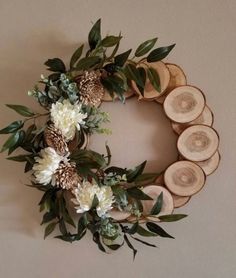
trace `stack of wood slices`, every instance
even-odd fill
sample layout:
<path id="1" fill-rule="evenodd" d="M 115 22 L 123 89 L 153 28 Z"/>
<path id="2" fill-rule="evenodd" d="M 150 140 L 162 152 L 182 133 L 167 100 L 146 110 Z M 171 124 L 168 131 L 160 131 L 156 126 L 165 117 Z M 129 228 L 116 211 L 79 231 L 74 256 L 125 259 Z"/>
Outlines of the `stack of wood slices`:
<path id="1" fill-rule="evenodd" d="M 187 84 L 186 75 L 180 67 L 174 64 L 166 63 L 161 61 L 153 63 L 144 63 L 141 67 L 151 67 L 156 70 L 159 77 L 160 85 L 159 93 L 147 77 L 144 91 L 142 94 L 134 82 L 132 83 L 133 91 L 126 92 L 126 97 L 130 97 L 134 94 L 138 96 L 139 100 L 150 101 L 154 101 L 162 105 L 166 116 L 170 119 L 173 130 L 178 136 L 177 147 L 179 154 L 179 160 L 170 165 L 156 180 L 154 185 L 148 185 L 143 188 L 143 192 L 151 197 L 154 200 L 148 200 L 142 201 L 143 209 L 141 220 L 144 222 L 148 220 L 156 221 L 160 221 L 158 216 L 165 215 L 173 213 L 174 208 L 178 208 L 183 206 L 190 200 L 192 196 L 200 191 L 203 187 L 206 181 L 206 177 L 214 172 L 218 167 L 220 160 L 220 155 L 218 150 L 219 144 L 219 137 L 216 131 L 212 127 L 214 119 L 212 111 L 206 104 L 206 100 L 202 91 L 196 87 Z M 150 216 L 151 210 L 161 192 L 163 195 L 163 205 L 160 213 L 156 216 Z M 126 219 L 131 222 L 136 221 L 136 217 L 129 215 L 125 214 L 117 216 L 119 220 Z M 103 101 L 113 101 L 107 94 L 105 94 Z"/>

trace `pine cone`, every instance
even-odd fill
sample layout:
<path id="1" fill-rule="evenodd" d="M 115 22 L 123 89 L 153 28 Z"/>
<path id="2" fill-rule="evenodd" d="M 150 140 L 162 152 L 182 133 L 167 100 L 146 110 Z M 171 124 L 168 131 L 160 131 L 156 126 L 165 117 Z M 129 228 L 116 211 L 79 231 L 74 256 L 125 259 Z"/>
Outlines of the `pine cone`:
<path id="1" fill-rule="evenodd" d="M 59 129 L 55 128 L 54 125 L 50 125 L 45 129 L 44 133 L 44 137 L 45 141 L 48 146 L 54 148 L 57 153 L 61 155 L 65 155 L 69 150 L 66 142 L 64 137 Z"/>
<path id="2" fill-rule="evenodd" d="M 75 165 L 68 162 L 61 162 L 59 166 L 59 167 L 54 174 L 53 183 L 52 181 L 53 185 L 69 190 L 74 188 L 74 187 L 78 186 L 78 183 L 82 181 L 81 180 L 77 173 Z"/>
<path id="3" fill-rule="evenodd" d="M 92 72 L 85 71 L 83 75 L 75 80 L 78 82 L 81 97 L 81 101 L 85 103 L 90 105 L 97 106 L 99 105 L 104 94 L 105 93 L 103 85 L 101 84 L 100 77 L 101 76 L 100 72 L 96 71 L 90 71 Z"/>

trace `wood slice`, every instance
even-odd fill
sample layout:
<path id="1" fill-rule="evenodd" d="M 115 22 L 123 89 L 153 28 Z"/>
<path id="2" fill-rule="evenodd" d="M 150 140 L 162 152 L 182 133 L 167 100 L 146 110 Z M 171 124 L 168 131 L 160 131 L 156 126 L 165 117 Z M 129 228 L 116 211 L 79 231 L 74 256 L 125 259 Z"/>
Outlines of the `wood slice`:
<path id="1" fill-rule="evenodd" d="M 148 67 L 150 67 L 154 68 L 157 72 L 159 76 L 160 80 L 160 83 L 161 91 L 159 92 L 154 88 L 148 78 L 147 78 L 144 90 L 144 98 L 141 94 L 139 90 L 134 81 L 132 81 L 132 86 L 135 92 L 139 97 L 139 100 L 149 100 L 151 101 L 160 97 L 164 94 L 168 86 L 170 79 L 170 73 L 167 67 L 163 62 L 159 61 L 160 62 L 148 63 L 146 62 L 147 65 L 143 64 L 141 66 L 146 69 L 148 64 Z"/>
<path id="2" fill-rule="evenodd" d="M 195 163 L 198 164 L 203 170 L 207 176 L 212 174 L 218 167 L 220 162 L 220 155 L 218 150 L 210 159 L 204 161 L 198 162 Z"/>
<path id="3" fill-rule="evenodd" d="M 164 110 L 168 118 L 175 122 L 182 123 L 188 123 L 196 119 L 202 113 L 205 106 L 205 98 L 202 92 L 198 88 L 191 86 L 179 86 L 170 92 L 167 96 L 163 104 Z"/>
<path id="4" fill-rule="evenodd" d="M 213 125 L 214 117 L 212 112 L 208 106 L 206 105 L 201 115 L 196 119 L 195 120 L 185 124 L 181 124 L 173 122 L 171 124 L 173 129 L 178 135 L 182 133 L 184 130 L 190 126 L 198 124 L 203 124 L 208 126 L 212 126 Z"/>
<path id="5" fill-rule="evenodd" d="M 178 208 L 183 206 L 188 203 L 191 198 L 191 196 L 179 196 L 172 193 L 172 195 L 174 203 L 174 208 Z"/>
<path id="6" fill-rule="evenodd" d="M 172 213 L 174 208 L 174 204 L 172 196 L 169 191 L 165 188 L 161 186 L 154 185 L 150 185 L 143 188 L 143 192 L 152 198 L 154 200 L 145 200 L 141 201 L 143 206 L 143 210 L 142 214 L 148 218 L 150 220 L 155 221 L 159 221 L 158 217 L 155 217 L 149 216 L 152 208 L 156 202 L 157 199 L 159 195 L 163 192 L 163 203 L 161 211 L 157 216 L 165 215 L 170 214 Z"/>
<path id="7" fill-rule="evenodd" d="M 130 216 L 131 214 L 130 212 L 122 211 L 121 211 L 117 209 L 113 209 L 109 211 L 109 216 L 115 220 L 117 221 L 121 221 L 124 220 Z"/>
<path id="8" fill-rule="evenodd" d="M 141 224 L 148 222 L 147 221 L 144 216 L 142 216 L 139 218 L 135 217 L 137 216 L 132 215 L 126 219 L 128 221 L 126 222 L 133 223 L 134 223 L 138 221 L 140 225 Z"/>
<path id="9" fill-rule="evenodd" d="M 186 75 L 185 74 L 181 68 L 177 65 L 176 64 L 166 63 L 166 65 L 170 72 L 170 81 L 164 95 L 156 99 L 157 102 L 162 104 L 164 101 L 169 92 L 176 88 L 176 87 L 186 85 L 187 83 Z"/>
<path id="10" fill-rule="evenodd" d="M 164 174 L 163 173 L 161 174 L 156 178 L 155 183 L 156 184 L 164 184 Z"/>
<path id="11" fill-rule="evenodd" d="M 105 93 L 102 99 L 102 101 L 109 102 L 111 102 L 119 98 L 118 97 L 117 95 L 114 95 L 114 99 L 112 99 L 112 98 L 108 92 L 107 91 L 106 89 L 105 92 Z M 131 89 L 128 90 L 128 91 L 124 93 L 125 99 L 127 99 L 131 97 L 135 94 L 133 90 Z"/>
<path id="12" fill-rule="evenodd" d="M 201 190 L 205 183 L 205 175 L 201 167 L 194 163 L 190 161 L 177 161 L 168 167 L 165 172 L 164 177 L 165 183 L 168 189 L 173 193 L 178 196 L 191 196 L 195 194 Z"/>
<path id="13" fill-rule="evenodd" d="M 202 161 L 206 160 L 210 158 L 214 155 L 218 148 L 219 144 L 219 139 L 218 135 L 214 129 L 208 126 L 204 125 L 195 125 L 189 127 L 182 132 L 178 139 L 177 143 L 177 147 L 180 154 L 186 159 L 193 161 Z"/>

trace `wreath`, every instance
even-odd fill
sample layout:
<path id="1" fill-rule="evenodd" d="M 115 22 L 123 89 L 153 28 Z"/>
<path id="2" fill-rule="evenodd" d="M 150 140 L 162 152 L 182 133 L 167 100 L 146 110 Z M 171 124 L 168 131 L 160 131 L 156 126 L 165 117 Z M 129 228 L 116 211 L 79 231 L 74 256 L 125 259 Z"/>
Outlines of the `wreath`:
<path id="1" fill-rule="evenodd" d="M 23 105 L 6 105 L 25 118 L 17 120 L 0 130 L 0 134 L 11 134 L 2 147 L 2 152 L 8 151 L 8 160 L 26 163 L 23 171 L 32 173 L 29 186 L 44 192 L 39 204 L 40 210 L 43 214 L 41 225 L 45 225 L 44 239 L 53 232 L 57 233 L 55 238 L 70 242 L 79 241 L 89 230 L 92 234 L 92 238 L 101 251 L 116 250 L 125 244 L 132 249 L 134 257 L 137 251 L 132 242 L 137 241 L 152 247 L 156 246 L 142 239 L 145 237 L 161 237 L 174 238 L 160 226 L 162 222 L 171 222 L 185 218 L 186 214 L 173 214 L 174 208 L 182 206 L 203 187 L 207 176 L 217 168 L 220 158 L 218 150 L 219 138 L 215 130 L 211 127 L 213 123 L 213 115 L 205 100 L 204 94 L 196 87 L 187 85 L 185 74 L 179 66 L 162 62 L 176 44 L 163 47 L 154 48 L 157 38 L 150 39 L 140 44 L 130 59 L 131 49 L 117 55 L 122 35 L 101 37 L 101 20 L 99 19 L 90 30 L 88 37 L 88 45 L 83 44 L 73 53 L 68 68 L 60 58 L 48 59 L 45 63 L 51 73 L 46 77 L 41 74 L 41 79 L 28 94 L 36 99 L 45 112 L 38 113 Z M 101 110 L 100 105 L 103 101 L 111 101 L 117 99 L 123 102 L 135 94 L 139 100 L 146 101 L 152 100 L 162 105 L 167 116 L 171 121 L 173 129 L 179 136 L 177 146 L 180 155 L 178 160 L 160 173 L 144 173 L 146 161 L 132 169 L 110 166 L 111 152 L 107 144 L 105 144 L 106 154 L 100 154 L 88 148 L 88 139 L 94 132 L 110 134 L 110 130 L 103 128 L 103 124 L 109 121 L 109 115 Z M 18 149 L 25 150 L 25 154 L 10 155 Z"/>

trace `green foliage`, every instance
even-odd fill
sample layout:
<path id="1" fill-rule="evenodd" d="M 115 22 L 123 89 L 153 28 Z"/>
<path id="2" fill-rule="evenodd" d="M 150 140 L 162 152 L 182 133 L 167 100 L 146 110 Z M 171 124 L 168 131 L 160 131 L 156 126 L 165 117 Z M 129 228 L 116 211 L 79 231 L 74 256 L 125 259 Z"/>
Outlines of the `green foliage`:
<path id="1" fill-rule="evenodd" d="M 137 48 L 135 52 L 135 56 L 138 57 L 142 56 L 149 52 L 153 47 L 155 44 L 157 40 L 157 38 L 153 38 L 153 39 L 148 40 L 140 44 L 138 48 Z"/>
<path id="2" fill-rule="evenodd" d="M 154 62 L 159 61 L 165 58 L 170 52 L 173 48 L 174 48 L 175 44 L 173 44 L 169 46 L 161 47 L 157 48 L 150 52 L 150 53 L 147 57 L 147 62 Z"/>
<path id="3" fill-rule="evenodd" d="M 89 45 L 91 50 L 95 49 L 98 44 L 101 40 L 101 19 L 98 19 L 91 29 L 89 33 L 88 38 Z"/>
<path id="4" fill-rule="evenodd" d="M 25 117 L 31 117 L 35 115 L 35 114 L 31 109 L 27 107 L 22 105 L 18 105 L 6 104 L 6 106 L 10 108 L 11 109 L 12 109 L 19 114 Z"/>
<path id="5" fill-rule="evenodd" d="M 157 199 L 157 200 L 152 209 L 150 213 L 152 215 L 158 215 L 161 211 L 163 203 L 163 192 L 161 192 Z"/>
<path id="6" fill-rule="evenodd" d="M 7 134 L 16 132 L 18 130 L 23 127 L 24 124 L 23 121 L 15 121 L 13 122 L 6 127 L 0 130 L 0 134 Z"/>
<path id="7" fill-rule="evenodd" d="M 57 58 L 52 58 L 54 59 L 48 59 L 45 63 L 46 66 L 48 66 L 48 70 L 54 72 L 58 72 L 62 73 L 66 72 L 66 68 L 64 63 L 61 59 Z"/>

